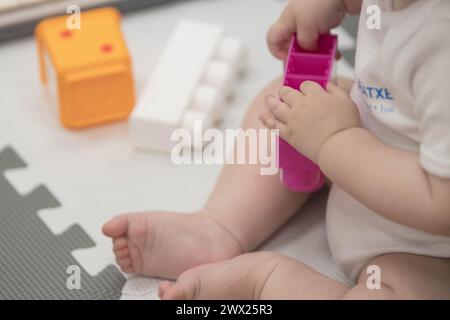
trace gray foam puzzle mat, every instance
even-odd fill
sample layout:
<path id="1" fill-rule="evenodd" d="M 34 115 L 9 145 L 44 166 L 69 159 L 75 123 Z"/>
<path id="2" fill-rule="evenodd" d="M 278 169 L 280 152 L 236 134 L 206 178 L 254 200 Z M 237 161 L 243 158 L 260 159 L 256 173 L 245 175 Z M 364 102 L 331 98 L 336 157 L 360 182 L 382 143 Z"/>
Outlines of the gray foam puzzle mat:
<path id="1" fill-rule="evenodd" d="M 24 195 L 19 194 L 5 177 L 4 172 L 13 169 L 23 168 L 27 165 L 11 147 L 7 147 L 0 151 L 0 299 L 119 299 L 125 282 L 123 275 L 113 266 L 109 266 L 96 276 L 91 276 L 78 264 L 71 254 L 73 249 L 93 247 L 95 244 L 79 225 L 73 225 L 61 235 L 55 236 L 41 220 L 36 213 L 42 209 L 59 207 L 60 203 L 45 186 L 41 185 L 28 194 Z M 66 272 L 69 266 L 78 266 L 80 271 L 80 288 L 70 290 L 67 286 L 67 282 L 71 274 Z"/>

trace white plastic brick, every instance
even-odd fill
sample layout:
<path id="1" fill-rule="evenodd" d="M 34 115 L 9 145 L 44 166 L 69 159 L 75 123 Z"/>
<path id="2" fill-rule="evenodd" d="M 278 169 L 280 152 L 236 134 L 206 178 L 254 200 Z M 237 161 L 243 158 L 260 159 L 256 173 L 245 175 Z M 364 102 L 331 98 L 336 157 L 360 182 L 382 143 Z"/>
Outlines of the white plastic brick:
<path id="1" fill-rule="evenodd" d="M 193 110 L 197 110 L 205 112 L 210 118 L 214 122 L 218 121 L 223 114 L 225 107 L 225 96 L 223 91 L 212 85 L 199 85 L 196 89 L 193 95 L 191 103 L 191 107 Z"/>
<path id="2" fill-rule="evenodd" d="M 243 64 L 244 48 L 238 39 L 226 36 L 222 26 L 186 20 L 179 23 L 172 35 L 148 82 L 130 119 L 131 127 L 131 137 L 134 145 L 139 148 L 169 152 L 176 143 L 171 141 L 172 132 L 178 128 L 193 129 L 193 121 L 202 121 L 205 129 L 215 124 L 220 118 L 224 111 L 226 98 L 231 96 L 234 91 L 238 74 L 242 72 Z M 202 148 L 203 144 L 190 147 Z"/>
<path id="3" fill-rule="evenodd" d="M 245 68 L 246 56 L 245 49 L 241 41 L 237 37 L 226 36 L 221 42 L 217 50 L 215 55 L 218 60 L 223 61 L 229 63 L 233 67 L 235 72 L 239 74 L 243 72 Z"/>

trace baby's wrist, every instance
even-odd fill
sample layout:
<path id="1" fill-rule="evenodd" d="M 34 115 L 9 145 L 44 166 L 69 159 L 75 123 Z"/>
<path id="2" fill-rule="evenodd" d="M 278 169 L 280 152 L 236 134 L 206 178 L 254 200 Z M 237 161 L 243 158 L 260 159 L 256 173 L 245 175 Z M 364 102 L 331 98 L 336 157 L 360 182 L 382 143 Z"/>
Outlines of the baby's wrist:
<path id="1" fill-rule="evenodd" d="M 354 126 L 340 131 L 334 134 L 328 138 L 322 146 L 317 154 L 317 159 L 316 163 L 320 168 L 327 167 L 328 161 L 331 158 L 335 157 L 336 152 L 344 150 L 344 145 L 347 144 L 357 135 L 363 134 L 366 130 L 358 126 Z"/>

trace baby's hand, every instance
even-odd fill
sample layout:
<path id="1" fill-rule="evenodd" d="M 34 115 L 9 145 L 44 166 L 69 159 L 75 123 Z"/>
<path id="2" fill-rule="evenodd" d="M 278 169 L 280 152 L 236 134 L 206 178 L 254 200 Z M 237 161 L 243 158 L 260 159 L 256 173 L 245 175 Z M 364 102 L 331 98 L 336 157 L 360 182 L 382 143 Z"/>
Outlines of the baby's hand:
<path id="1" fill-rule="evenodd" d="M 326 92 L 318 83 L 307 81 L 301 84 L 300 92 L 289 87 L 281 87 L 279 94 L 279 98 L 273 95 L 266 96 L 266 104 L 271 112 L 260 115 L 260 118 L 264 125 L 271 129 L 279 129 L 279 136 L 285 140 L 293 146 L 301 153 L 316 163 L 318 162 L 321 149 L 329 139 L 340 132 L 356 127 L 360 127 L 360 120 L 357 108 L 347 93 L 333 84 L 329 84 Z"/>
<path id="2" fill-rule="evenodd" d="M 343 0 L 291 0 L 286 7 L 277 22 L 275 22 L 269 30 L 267 37 L 268 46 L 272 54 L 276 57 L 282 60 L 286 58 L 292 34 L 297 33 L 297 39 L 300 46 L 305 49 L 309 50 L 313 50 L 317 49 L 317 41 L 320 34 L 328 33 L 329 30 L 339 25 L 345 16 L 346 12 L 346 7 Z"/>

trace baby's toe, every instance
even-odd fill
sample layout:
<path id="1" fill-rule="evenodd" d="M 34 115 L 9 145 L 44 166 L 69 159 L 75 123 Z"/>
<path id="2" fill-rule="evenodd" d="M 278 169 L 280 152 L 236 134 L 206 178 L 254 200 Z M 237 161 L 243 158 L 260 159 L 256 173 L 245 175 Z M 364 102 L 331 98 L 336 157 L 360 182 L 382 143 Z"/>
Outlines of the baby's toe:
<path id="1" fill-rule="evenodd" d="M 132 267 L 132 262 L 128 255 L 127 257 L 123 258 L 120 258 L 116 257 L 116 261 L 118 265 L 119 265 L 123 272 L 124 271 L 125 273 L 125 269 L 133 268 Z"/>
<path id="2" fill-rule="evenodd" d="M 126 248 L 128 248 L 128 239 L 125 237 L 118 237 L 120 238 L 115 238 L 113 241 L 113 251 L 116 252 L 122 250 Z"/>
<path id="3" fill-rule="evenodd" d="M 160 289 L 163 293 L 160 299 L 167 300 L 194 300 L 199 298 L 200 294 L 200 278 L 194 270 L 195 269 L 191 269 L 181 275 L 175 283 L 161 284 Z"/>
<path id="4" fill-rule="evenodd" d="M 128 215 L 120 215 L 118 216 L 113 218 L 102 227 L 102 231 L 106 236 L 111 237 L 118 237 L 126 235 L 126 234 L 128 230 L 128 219 L 129 219 Z"/>
<path id="5" fill-rule="evenodd" d="M 161 296 L 160 296 L 162 300 L 190 300 L 192 299 L 188 298 L 184 290 L 180 285 L 174 284 L 173 286 L 163 291 L 161 291 Z"/>
<path id="6" fill-rule="evenodd" d="M 134 269 L 132 264 L 132 260 L 130 254 L 130 252 L 128 246 L 128 239 L 124 237 L 120 237 L 113 240 L 113 251 L 116 257 L 116 261 L 117 263 L 120 267 L 123 272 L 128 273 L 134 273 Z"/>
<path id="7" fill-rule="evenodd" d="M 122 268 L 120 269 L 125 273 L 133 273 L 135 272 L 133 267 L 131 265 L 130 267 Z"/>
<path id="8" fill-rule="evenodd" d="M 125 259 L 123 258 L 129 257 L 129 252 L 128 248 L 126 248 L 119 250 L 115 251 L 115 253 L 116 257 L 120 259 Z"/>
<path id="9" fill-rule="evenodd" d="M 159 285 L 158 295 L 160 299 L 163 299 L 163 296 L 173 287 L 174 283 L 175 282 L 167 281 L 161 281 Z"/>

